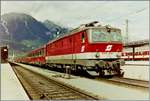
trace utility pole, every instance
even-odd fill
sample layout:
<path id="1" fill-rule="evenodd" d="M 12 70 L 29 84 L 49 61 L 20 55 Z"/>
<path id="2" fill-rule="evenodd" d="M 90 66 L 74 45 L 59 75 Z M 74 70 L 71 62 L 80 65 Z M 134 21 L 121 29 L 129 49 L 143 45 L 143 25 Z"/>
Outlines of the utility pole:
<path id="1" fill-rule="evenodd" d="M 125 42 L 128 43 L 129 42 L 128 33 L 128 22 L 129 22 L 127 18 L 126 21 L 126 37 Z"/>

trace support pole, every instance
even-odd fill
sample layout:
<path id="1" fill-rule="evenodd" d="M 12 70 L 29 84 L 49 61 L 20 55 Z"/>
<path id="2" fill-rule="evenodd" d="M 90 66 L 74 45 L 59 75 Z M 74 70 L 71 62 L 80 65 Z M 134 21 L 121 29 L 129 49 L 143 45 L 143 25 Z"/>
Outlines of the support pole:
<path id="1" fill-rule="evenodd" d="M 128 22 L 129 22 L 127 18 L 126 20 L 126 43 L 130 42 L 129 41 L 128 36 Z"/>

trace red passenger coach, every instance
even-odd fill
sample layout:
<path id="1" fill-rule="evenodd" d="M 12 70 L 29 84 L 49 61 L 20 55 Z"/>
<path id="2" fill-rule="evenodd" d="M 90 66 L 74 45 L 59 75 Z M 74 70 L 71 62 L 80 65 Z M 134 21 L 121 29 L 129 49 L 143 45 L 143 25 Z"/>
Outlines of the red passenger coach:
<path id="1" fill-rule="evenodd" d="M 37 49 L 30 52 L 27 56 L 29 59 L 28 63 L 30 64 L 39 65 L 41 66 L 45 64 L 45 46 L 42 47 Z"/>
<path id="2" fill-rule="evenodd" d="M 28 64 L 36 65 L 40 65 L 41 66 L 45 65 L 45 46 L 42 47 L 34 50 L 33 50 L 30 52 L 26 54 L 26 56 L 18 58 L 15 59 L 16 62 L 20 62 Z"/>

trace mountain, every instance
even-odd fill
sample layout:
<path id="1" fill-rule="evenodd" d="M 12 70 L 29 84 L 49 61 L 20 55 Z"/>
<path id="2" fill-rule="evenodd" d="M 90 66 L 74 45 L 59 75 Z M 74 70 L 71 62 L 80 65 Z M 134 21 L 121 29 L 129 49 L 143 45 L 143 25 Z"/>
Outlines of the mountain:
<path id="1" fill-rule="evenodd" d="M 21 13 L 8 13 L 1 16 L 0 29 L 0 45 L 4 45 L 5 44 L 9 45 L 9 48 L 15 50 L 13 51 L 21 52 L 25 51 L 24 52 L 34 49 L 43 45 L 49 41 L 56 37 L 56 33 L 59 35 L 68 31 L 67 28 L 63 28 L 60 26 L 52 22 L 47 20 L 43 22 L 43 23 L 37 20 L 31 16 L 27 14 Z"/>
<path id="2" fill-rule="evenodd" d="M 56 24 L 53 22 L 49 20 L 45 20 L 43 23 L 50 31 L 51 33 L 48 34 L 54 33 L 53 34 L 53 38 L 59 37 L 60 36 L 68 32 L 69 32 L 70 29 L 68 28 L 63 27 L 58 25 L 59 24 Z"/>

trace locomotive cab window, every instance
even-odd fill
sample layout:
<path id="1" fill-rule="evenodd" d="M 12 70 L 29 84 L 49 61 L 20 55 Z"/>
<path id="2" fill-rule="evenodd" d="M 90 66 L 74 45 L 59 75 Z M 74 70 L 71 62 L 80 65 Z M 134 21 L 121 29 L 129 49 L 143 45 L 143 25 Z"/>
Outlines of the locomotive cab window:
<path id="1" fill-rule="evenodd" d="M 113 42 L 113 41 L 117 42 L 121 42 L 122 40 L 121 32 L 120 29 L 117 29 L 111 28 L 111 31 L 107 31 L 109 30 L 105 28 L 92 28 L 91 30 L 90 28 L 89 34 L 91 42 Z"/>

